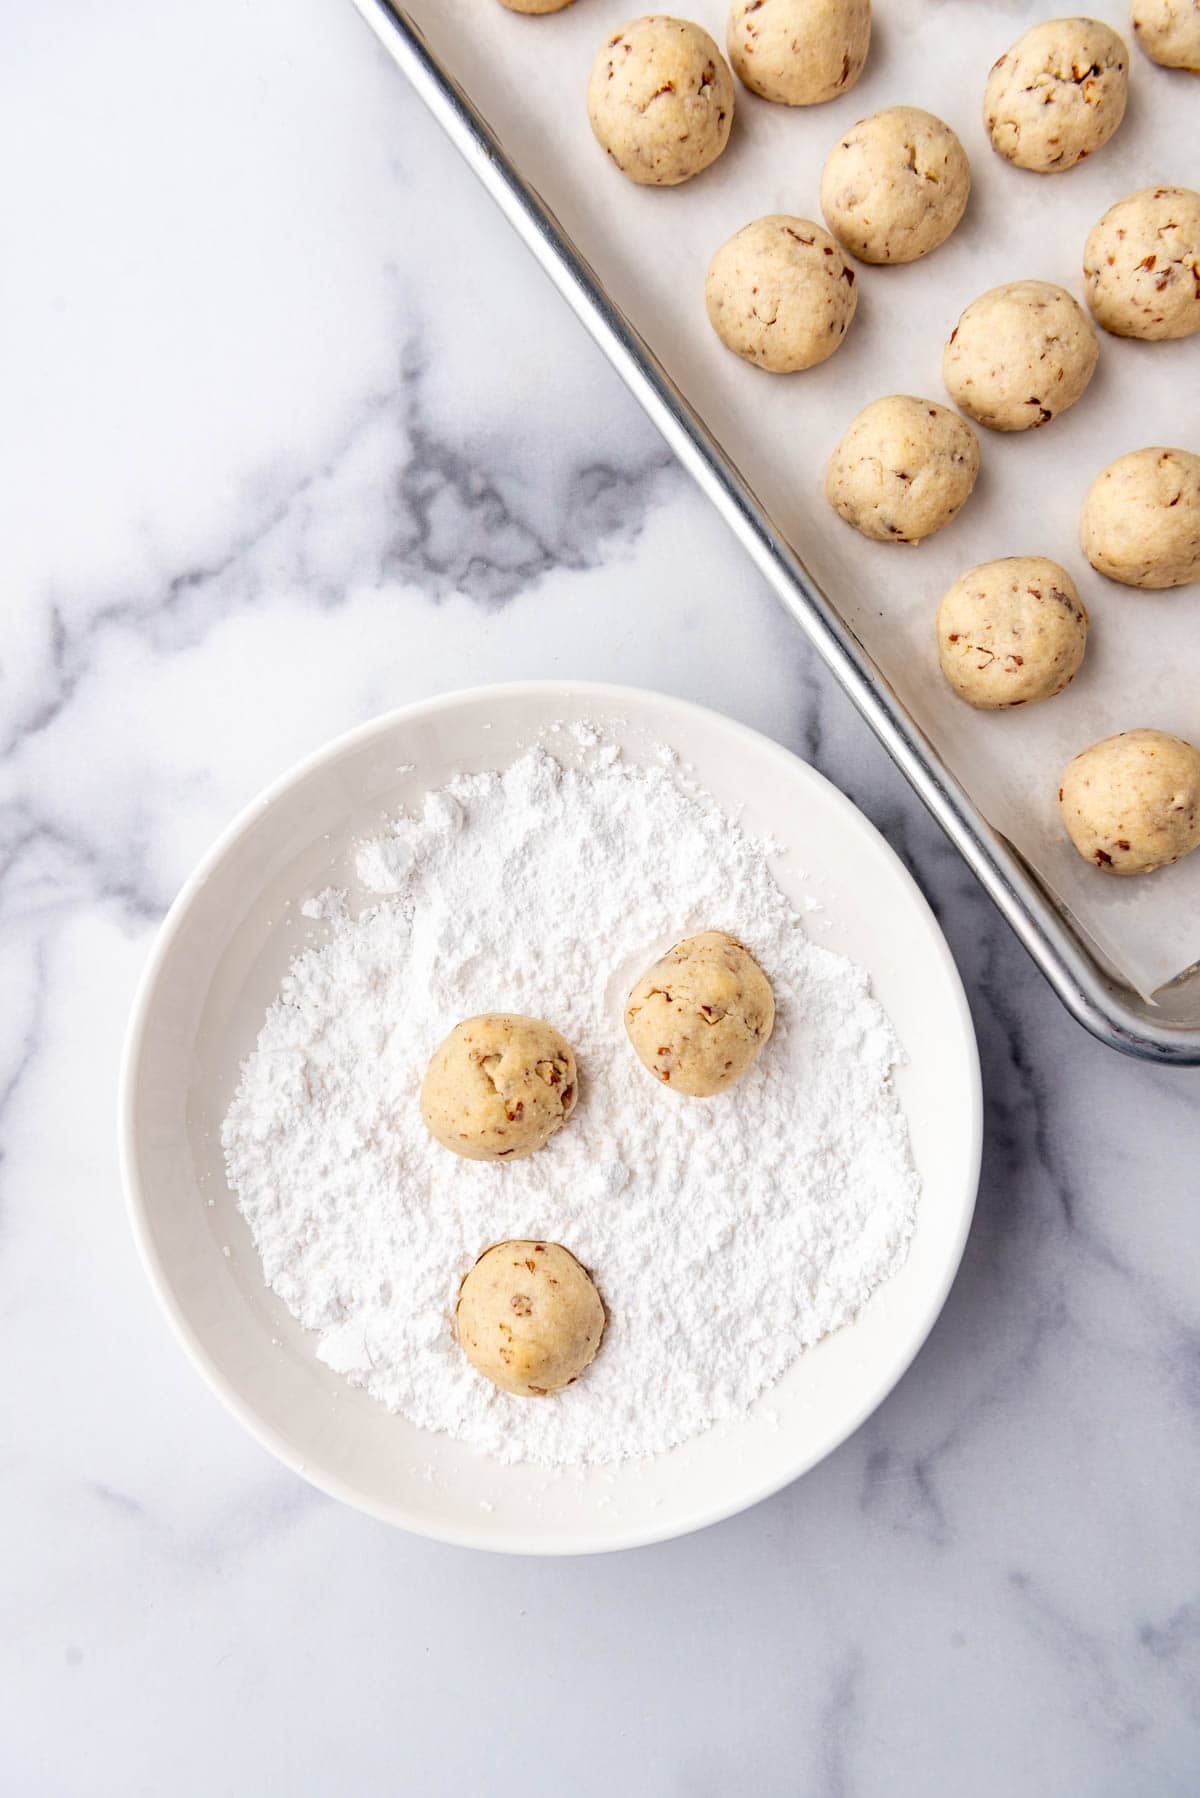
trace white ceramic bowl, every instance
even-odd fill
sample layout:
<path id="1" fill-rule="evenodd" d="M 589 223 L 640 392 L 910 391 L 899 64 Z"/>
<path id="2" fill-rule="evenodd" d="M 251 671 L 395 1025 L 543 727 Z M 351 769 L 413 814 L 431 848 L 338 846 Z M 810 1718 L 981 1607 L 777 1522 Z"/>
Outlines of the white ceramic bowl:
<path id="1" fill-rule="evenodd" d="M 540 682 L 453 694 L 399 710 L 332 743 L 274 785 L 232 824 L 187 883 L 166 919 L 140 986 L 127 1038 L 121 1097 L 121 1156 L 134 1232 L 148 1275 L 185 1349 L 225 1404 L 281 1460 L 325 1491 L 394 1524 L 460 1544 L 529 1553 L 586 1552 L 632 1546 L 692 1530 L 751 1505 L 813 1466 L 867 1418 L 907 1368 L 940 1311 L 959 1262 L 974 1205 L 982 1137 L 978 1054 L 962 987 L 941 931 L 912 879 L 882 837 L 828 781 L 776 744 L 714 713 L 649 691 Z M 748 1416 L 647 1462 L 548 1477 L 543 1469 L 501 1465 L 391 1414 L 316 1360 L 315 1343 L 264 1285 L 258 1256 L 224 1179 L 218 1129 L 238 1073 L 300 936 L 286 904 L 330 881 L 352 884 L 348 850 L 386 811 L 414 801 L 458 771 L 505 766 L 542 726 L 577 718 L 603 719 L 633 759 L 647 757 L 652 741 L 668 741 L 721 803 L 792 851 L 778 861 L 778 878 L 797 900 L 816 896 L 828 925 L 818 939 L 865 965 L 908 1053 L 897 1080 L 923 1185 L 912 1249 L 903 1270 L 875 1294 L 856 1321 L 809 1351 Z"/>

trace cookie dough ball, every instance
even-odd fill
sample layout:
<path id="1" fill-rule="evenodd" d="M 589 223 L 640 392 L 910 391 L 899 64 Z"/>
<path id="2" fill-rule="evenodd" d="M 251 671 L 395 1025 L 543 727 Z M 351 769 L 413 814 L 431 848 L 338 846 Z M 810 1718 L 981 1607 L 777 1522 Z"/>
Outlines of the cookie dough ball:
<path id="1" fill-rule="evenodd" d="M 761 368 L 783 373 L 804 370 L 826 360 L 840 346 L 858 305 L 856 277 L 835 241 L 822 228 L 809 220 L 774 214 L 748 224 L 717 251 L 707 272 L 705 298 L 709 320 L 726 347 Z"/>
<path id="2" fill-rule="evenodd" d="M 1032 703 L 1054 696 L 1067 686 L 1082 663 L 1087 639 L 1088 615 L 1069 574 L 1057 562 L 1038 556 L 1004 558 L 976 566 L 960 577 L 945 594 L 938 609 L 936 628 L 940 665 L 949 684 L 965 701 L 981 709 L 998 709 Z"/>
<path id="3" fill-rule="evenodd" d="M 850 90 L 860 76 L 867 57 L 871 26 L 871 0 L 733 0 L 728 21 L 727 46 L 732 67 L 748 89 L 768 100 L 790 105 L 809 105 L 824 102 Z"/>
<path id="4" fill-rule="evenodd" d="M 885 109 L 859 121 L 839 140 L 825 163 L 820 186 L 820 206 L 831 232 L 861 261 L 878 264 L 913 262 L 935 250 L 951 235 L 963 216 L 971 189 L 968 158 L 957 136 L 941 119 L 919 108 L 901 106 Z"/>
<path id="5" fill-rule="evenodd" d="M 1016 432 L 1043 425 L 1076 402 L 1090 382 L 1098 356 L 1098 341 L 1086 313 L 1063 288 L 1040 281 L 1024 280 L 991 289 L 967 306 L 952 332 L 944 352 L 943 371 L 946 387 L 958 405 L 981 423 L 997 431 Z"/>
<path id="6" fill-rule="evenodd" d="M 1106 872 L 1121 875 L 1147 873 L 1176 862 L 1200 845 L 1200 750 L 1178 737 L 1152 729 L 1135 729 L 1101 741 L 1074 758 L 1065 770 L 1059 792 L 1060 811 L 1068 833 L 1082 857 Z"/>
<path id="7" fill-rule="evenodd" d="M 1125 113 L 1128 83 L 1128 52 L 1122 39 L 1107 24 L 1085 17 L 1068 17 L 1044 22 L 1029 29 L 992 67 L 984 94 L 984 123 L 995 151 L 1018 166 L 1038 173 L 1067 170 L 1103 146 L 1118 128 Z"/>
<path id="8" fill-rule="evenodd" d="M 588 88 L 588 113 L 594 134 L 621 171 L 639 185 L 676 185 L 700 173 L 720 155 L 728 142 L 734 111 L 734 79 L 714 40 L 699 25 L 662 15 L 651 15 L 626 24 L 607 39 L 595 60 Z"/>
<path id="9" fill-rule="evenodd" d="M 501 4 L 515 12 L 528 15 L 546 15 L 563 9 L 572 3 L 572 0 L 501 0 Z"/>
<path id="10" fill-rule="evenodd" d="M 1096 570 L 1124 584 L 1145 589 L 1172 588 L 1200 580 L 1200 456 L 1184 450 L 1152 447 L 1126 454 L 1105 468 L 1090 487 L 1082 509 L 1080 539 L 1083 551 Z"/>
<path id="11" fill-rule="evenodd" d="M 1115 335 L 1150 340 L 1182 338 L 1200 330 L 1200 192 L 1180 187 L 1155 187 L 1138 191 L 1110 207 L 1089 234 L 1084 251 L 1084 275 L 1086 300 L 1098 322 Z"/>
<path id="12" fill-rule="evenodd" d="M 680 941 L 642 976 L 629 995 L 624 1019 L 629 1038 L 642 1064 L 675 1092 L 707 1098 L 728 1088 L 748 1070 L 772 1033 L 775 1011 L 771 984 L 744 945 L 722 931 L 707 931 Z"/>
<path id="13" fill-rule="evenodd" d="M 1137 43 L 1150 58 L 1164 67 L 1200 71 L 1200 0 L 1135 0 L 1132 22 Z"/>
<path id="14" fill-rule="evenodd" d="M 604 1308 L 590 1276 L 570 1252 L 556 1243 L 513 1239 L 488 1248 L 461 1282 L 456 1312 L 457 1336 L 468 1358 L 479 1371 L 505 1391 L 516 1396 L 544 1396 L 572 1384 L 596 1356 L 605 1325 Z"/>
<path id="15" fill-rule="evenodd" d="M 948 408 L 908 395 L 894 395 L 872 402 L 855 418 L 830 460 L 825 483 L 826 497 L 841 517 L 867 537 L 883 542 L 915 543 L 948 525 L 969 496 L 977 478 L 980 457 L 978 441 L 972 428 Z"/>
<path id="16" fill-rule="evenodd" d="M 422 1116 L 431 1134 L 444 1147 L 473 1160 L 517 1159 L 538 1151 L 569 1117 L 576 1103 L 578 1086 L 574 1053 L 559 1032 L 543 1020 L 510 1014 L 484 1014 L 460 1022 L 434 1053 L 423 1082 L 420 1098 Z"/>

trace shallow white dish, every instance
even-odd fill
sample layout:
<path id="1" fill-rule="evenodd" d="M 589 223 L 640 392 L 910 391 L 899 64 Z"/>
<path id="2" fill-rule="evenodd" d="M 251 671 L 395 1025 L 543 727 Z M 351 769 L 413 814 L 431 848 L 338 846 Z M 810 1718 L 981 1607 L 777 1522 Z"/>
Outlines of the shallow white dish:
<path id="1" fill-rule="evenodd" d="M 126 1040 L 120 1109 L 122 1163 L 134 1232 L 149 1277 L 180 1340 L 213 1389 L 267 1448 L 323 1490 L 387 1521 L 454 1543 L 526 1553 L 576 1553 L 628 1547 L 681 1534 L 748 1507 L 813 1466 L 866 1419 L 904 1372 L 936 1319 L 958 1266 L 974 1206 L 982 1136 L 978 1050 L 961 984 L 938 924 L 906 870 L 871 824 L 826 780 L 779 746 L 715 713 L 652 692 L 601 686 L 536 683 L 452 694 L 391 713 L 332 743 L 276 783 L 231 825 L 186 884 L 165 921 L 142 980 Z M 581 717 L 604 722 L 632 759 L 650 756 L 654 742 L 668 742 L 724 807 L 785 846 L 776 877 L 800 906 L 815 898 L 814 935 L 867 968 L 909 1057 L 897 1080 L 923 1185 L 911 1253 L 901 1272 L 875 1294 L 855 1323 L 810 1350 L 747 1417 L 647 1461 L 548 1476 L 543 1468 L 501 1465 L 390 1413 L 316 1360 L 315 1343 L 264 1285 L 259 1260 L 224 1178 L 218 1130 L 238 1073 L 290 958 L 307 941 L 298 901 L 320 886 L 352 883 L 347 856 L 353 841 L 457 772 L 505 766 L 543 727 Z M 554 752 L 570 757 L 569 737 Z"/>

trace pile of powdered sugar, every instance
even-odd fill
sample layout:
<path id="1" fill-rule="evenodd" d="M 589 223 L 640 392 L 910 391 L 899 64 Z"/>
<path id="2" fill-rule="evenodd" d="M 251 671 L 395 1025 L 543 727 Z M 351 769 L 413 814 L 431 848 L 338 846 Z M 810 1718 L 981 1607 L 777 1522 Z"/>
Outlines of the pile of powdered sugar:
<path id="1" fill-rule="evenodd" d="M 862 970 L 811 941 L 770 871 L 771 845 L 747 834 L 671 765 L 635 766 L 589 727 L 577 727 L 571 768 L 535 746 L 505 771 L 461 776 L 358 850 L 356 875 L 369 896 L 327 893 L 304 908 L 323 917 L 329 939 L 297 955 L 245 1067 L 222 1129 L 228 1176 L 261 1255 L 266 1279 L 302 1323 L 320 1333 L 319 1358 L 405 1417 L 509 1461 L 583 1465 L 658 1452 L 746 1409 L 809 1345 L 847 1321 L 906 1257 L 918 1189 L 891 1071 L 900 1051 Z M 422 1126 L 417 1093 L 431 1052 L 460 1018 L 489 1009 L 546 1016 L 568 1037 L 578 1057 L 581 1096 L 572 1119 L 539 1154 L 503 1165 L 468 1162 L 437 1146 Z M 622 1002 L 634 978 L 675 939 L 702 928 L 723 928 L 744 940 L 772 979 L 778 1012 L 773 1037 L 749 1073 L 728 1093 L 702 1102 L 670 1094 L 640 1066 L 623 1032 Z M 457 1283 L 487 1245 L 508 1237 L 548 1238 L 566 1245 L 594 1275 L 610 1317 L 600 1355 L 576 1385 L 545 1401 L 506 1397 L 471 1368 L 452 1336 Z"/>

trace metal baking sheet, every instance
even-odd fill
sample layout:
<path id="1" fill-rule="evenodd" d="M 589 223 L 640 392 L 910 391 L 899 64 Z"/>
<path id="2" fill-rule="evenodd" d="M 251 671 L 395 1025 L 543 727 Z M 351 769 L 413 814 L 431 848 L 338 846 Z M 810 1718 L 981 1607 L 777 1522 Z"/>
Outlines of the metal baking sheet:
<path id="1" fill-rule="evenodd" d="M 854 411 L 881 392 L 913 391 L 941 400 L 941 343 L 963 305 L 996 281 L 1034 274 L 1079 291 L 1078 268 L 1085 232 L 1113 198 L 1151 181 L 1196 178 L 1178 164 L 1195 102 L 1185 76 L 1172 76 L 1134 55 L 1130 117 L 1109 149 L 1068 176 L 1041 178 L 1012 169 L 989 150 L 976 116 L 987 66 L 1023 26 L 1030 8 L 895 0 L 879 22 L 868 74 L 850 96 L 825 108 L 780 109 L 741 95 L 731 151 L 700 180 L 670 192 L 634 188 L 609 167 L 588 131 L 582 96 L 595 47 L 627 9 L 589 0 L 547 19 L 523 19 L 486 0 L 436 0 L 401 8 L 388 0 L 355 1 L 686 464 L 709 493 L 1080 1020 L 1112 1045 L 1161 1060 L 1200 1061 L 1200 975 L 1169 978 L 1200 951 L 1200 857 L 1146 883 L 1101 881 L 1063 845 L 1053 807 L 1057 770 L 1074 749 L 1135 721 L 1195 734 L 1195 681 L 1180 664 L 1178 631 L 1188 595 L 1145 595 L 1114 587 L 1088 571 L 1074 544 L 1078 506 L 1090 476 L 1121 450 L 1185 436 L 1182 394 L 1197 382 L 1196 341 L 1147 347 L 1103 337 L 1100 372 L 1084 400 L 1048 430 L 1007 438 L 984 432 L 981 488 L 953 527 L 916 549 L 868 544 L 833 517 L 819 494 L 825 457 Z M 864 270 L 859 318 L 844 349 L 821 369 L 783 380 L 764 375 L 723 352 L 703 317 L 703 272 L 712 249 L 749 217 L 779 209 L 814 217 L 820 166 L 839 129 L 869 109 L 900 101 L 925 105 L 951 120 L 971 155 L 975 186 L 965 225 L 939 254 L 908 269 Z M 930 642 L 937 595 L 971 562 L 1020 551 L 1054 554 L 1076 573 L 1097 625 L 1085 671 L 1066 695 L 1034 713 L 977 715 L 943 690 Z M 688 9 L 719 36 L 724 7 L 710 0 Z"/>

